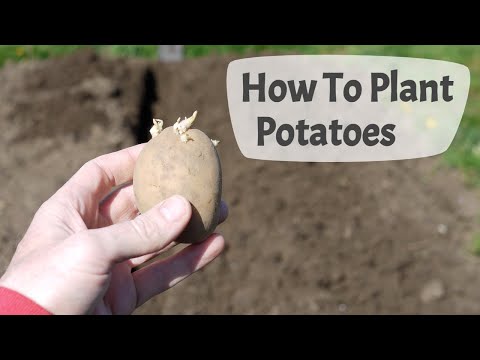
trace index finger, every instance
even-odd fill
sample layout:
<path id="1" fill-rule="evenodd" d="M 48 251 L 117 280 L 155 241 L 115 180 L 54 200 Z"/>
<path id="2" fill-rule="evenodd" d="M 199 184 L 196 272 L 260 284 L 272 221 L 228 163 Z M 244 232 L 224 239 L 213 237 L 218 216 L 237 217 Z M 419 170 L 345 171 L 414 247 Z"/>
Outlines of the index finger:
<path id="1" fill-rule="evenodd" d="M 66 193 L 75 194 L 81 193 L 83 197 L 87 196 L 91 201 L 99 202 L 110 192 L 112 188 L 123 184 L 132 180 L 136 161 L 145 144 L 143 143 L 108 154 L 102 155 L 87 162 L 70 178 L 62 188 Z"/>

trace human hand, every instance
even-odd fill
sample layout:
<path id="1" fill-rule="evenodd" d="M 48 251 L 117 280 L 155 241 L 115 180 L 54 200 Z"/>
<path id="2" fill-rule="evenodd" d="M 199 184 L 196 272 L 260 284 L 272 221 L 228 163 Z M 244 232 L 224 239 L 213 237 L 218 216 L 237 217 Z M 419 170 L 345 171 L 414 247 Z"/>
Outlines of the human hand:
<path id="1" fill-rule="evenodd" d="M 156 261 L 132 273 L 133 268 L 145 263 L 175 245 L 175 239 L 187 225 L 191 215 L 191 204 L 181 196 L 173 196 L 144 214 L 138 215 L 131 181 L 136 159 L 145 144 L 141 144 L 117 152 L 101 156 L 86 163 L 74 176 L 40 207 L 0 281 L 0 285 L 23 294 L 53 314 L 130 314 L 149 299 L 173 286 L 217 257 L 224 248 L 224 239 L 220 234 L 214 234 L 201 243 L 190 245 L 168 258 Z M 224 222 L 228 212 L 226 205 L 222 202 L 220 219 Z M 112 188 L 120 185 L 125 185 L 110 194 Z"/>

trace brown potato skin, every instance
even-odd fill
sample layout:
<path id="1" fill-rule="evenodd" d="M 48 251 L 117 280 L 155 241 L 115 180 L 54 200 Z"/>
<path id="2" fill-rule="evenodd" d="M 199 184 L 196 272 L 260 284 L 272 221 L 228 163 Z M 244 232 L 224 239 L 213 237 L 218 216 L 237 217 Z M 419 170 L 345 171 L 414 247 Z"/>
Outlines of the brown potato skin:
<path id="1" fill-rule="evenodd" d="M 147 143 L 137 159 L 133 177 L 133 187 L 138 209 L 142 214 L 169 197 L 177 194 L 185 197 L 192 205 L 192 217 L 189 224 L 176 241 L 183 243 L 196 243 L 205 240 L 215 229 L 218 224 L 220 203 L 222 192 L 222 174 L 220 160 L 215 147 L 208 136 L 198 129 L 189 129 L 188 134 L 192 139 L 185 143 L 181 141 L 179 136 L 174 133 L 172 127 L 168 127 Z"/>

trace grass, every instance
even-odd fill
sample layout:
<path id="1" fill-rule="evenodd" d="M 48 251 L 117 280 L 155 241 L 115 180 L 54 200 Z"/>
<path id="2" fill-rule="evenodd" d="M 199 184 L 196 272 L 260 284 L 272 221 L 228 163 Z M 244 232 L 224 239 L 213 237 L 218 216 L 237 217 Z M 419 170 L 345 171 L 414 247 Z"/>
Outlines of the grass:
<path id="1" fill-rule="evenodd" d="M 480 256 L 480 233 L 479 235 L 478 233 L 474 235 L 471 246 L 471 251 L 474 255 L 479 256 Z"/>

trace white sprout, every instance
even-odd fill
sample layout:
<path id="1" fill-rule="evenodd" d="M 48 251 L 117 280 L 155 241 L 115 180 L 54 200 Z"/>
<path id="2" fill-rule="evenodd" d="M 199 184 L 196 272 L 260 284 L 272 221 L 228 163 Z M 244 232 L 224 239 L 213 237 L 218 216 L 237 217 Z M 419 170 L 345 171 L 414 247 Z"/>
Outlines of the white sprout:
<path id="1" fill-rule="evenodd" d="M 163 130 L 163 121 L 160 119 L 153 119 L 153 124 L 154 124 L 150 130 L 150 133 L 153 139 L 154 138 Z"/>
<path id="2" fill-rule="evenodd" d="M 181 119 L 179 117 L 176 122 L 173 126 L 173 130 L 175 134 L 179 135 L 182 142 L 187 142 L 190 138 L 187 132 L 194 122 L 197 115 L 197 111 L 195 111 L 192 115 L 192 116 L 183 120 L 179 120 Z"/>

